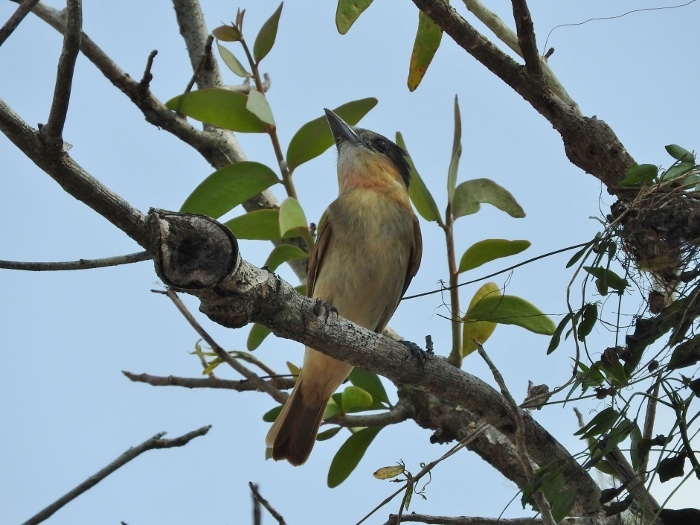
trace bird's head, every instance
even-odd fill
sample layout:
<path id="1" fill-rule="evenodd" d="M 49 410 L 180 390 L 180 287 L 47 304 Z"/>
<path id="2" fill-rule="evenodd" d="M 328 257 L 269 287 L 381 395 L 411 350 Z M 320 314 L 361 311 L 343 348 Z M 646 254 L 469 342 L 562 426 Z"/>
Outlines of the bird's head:
<path id="1" fill-rule="evenodd" d="M 377 133 L 364 129 L 351 127 L 331 110 L 325 109 L 326 116 L 338 150 L 338 173 L 340 193 L 359 188 L 373 189 L 380 191 L 407 195 L 410 182 L 410 167 L 408 161 L 408 155 L 403 149 L 387 138 Z"/>

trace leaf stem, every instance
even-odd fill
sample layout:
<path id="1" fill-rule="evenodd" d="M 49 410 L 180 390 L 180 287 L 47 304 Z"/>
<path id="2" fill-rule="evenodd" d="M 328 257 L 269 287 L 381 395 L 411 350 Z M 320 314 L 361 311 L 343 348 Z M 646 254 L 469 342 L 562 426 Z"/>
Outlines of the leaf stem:
<path id="1" fill-rule="evenodd" d="M 454 242 L 454 232 L 453 227 L 454 221 L 451 210 L 451 204 L 448 203 L 445 215 L 445 222 L 443 229 L 445 233 L 447 252 L 449 276 L 450 296 L 451 325 L 452 333 L 452 349 L 447 362 L 459 368 L 462 366 L 462 348 L 459 300 L 458 279 L 458 270 L 456 262 Z"/>

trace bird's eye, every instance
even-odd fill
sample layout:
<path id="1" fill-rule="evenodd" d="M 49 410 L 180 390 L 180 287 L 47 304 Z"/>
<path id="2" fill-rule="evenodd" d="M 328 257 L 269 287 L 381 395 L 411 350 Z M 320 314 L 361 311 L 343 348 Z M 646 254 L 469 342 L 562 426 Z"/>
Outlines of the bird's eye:
<path id="1" fill-rule="evenodd" d="M 386 142 L 382 139 L 378 139 L 374 141 L 374 142 L 375 149 L 380 153 L 386 153 L 388 150 L 388 146 Z"/>

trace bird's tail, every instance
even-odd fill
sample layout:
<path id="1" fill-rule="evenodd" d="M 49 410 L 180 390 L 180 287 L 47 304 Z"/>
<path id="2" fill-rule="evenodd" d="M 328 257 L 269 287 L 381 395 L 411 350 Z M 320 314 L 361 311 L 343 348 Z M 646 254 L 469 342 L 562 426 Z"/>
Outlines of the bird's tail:
<path id="1" fill-rule="evenodd" d="M 272 459 L 277 460 L 287 459 L 292 465 L 298 466 L 306 462 L 312 450 L 329 398 L 310 395 L 305 390 L 302 374 L 280 413 L 270 429 L 266 438 L 266 446 L 272 449 Z"/>

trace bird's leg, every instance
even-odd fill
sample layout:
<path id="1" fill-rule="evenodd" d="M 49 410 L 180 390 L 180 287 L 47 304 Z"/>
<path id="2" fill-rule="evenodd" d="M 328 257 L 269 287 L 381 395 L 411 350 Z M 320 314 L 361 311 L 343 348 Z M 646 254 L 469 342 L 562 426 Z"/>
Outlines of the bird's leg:
<path id="1" fill-rule="evenodd" d="M 433 354 L 431 347 L 429 345 L 429 349 L 427 352 L 420 347 L 415 343 L 405 340 L 397 341 L 407 347 L 413 357 L 417 359 L 423 370 L 424 368 L 429 356 Z"/>
<path id="2" fill-rule="evenodd" d="M 334 314 L 337 319 L 338 315 L 338 310 L 333 306 L 321 298 L 317 298 L 314 303 L 313 310 L 314 314 L 319 318 L 323 312 L 324 316 L 324 324 L 327 322 L 330 315 Z"/>

